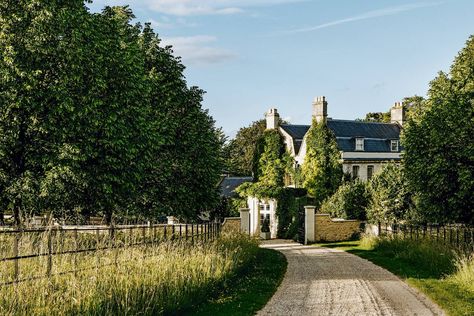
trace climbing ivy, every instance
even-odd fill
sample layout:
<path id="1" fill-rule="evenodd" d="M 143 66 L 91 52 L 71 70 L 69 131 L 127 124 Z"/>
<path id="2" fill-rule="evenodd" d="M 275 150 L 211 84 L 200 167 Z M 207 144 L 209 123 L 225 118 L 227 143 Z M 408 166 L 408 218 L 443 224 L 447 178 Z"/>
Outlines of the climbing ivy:
<path id="1" fill-rule="evenodd" d="M 336 138 L 325 122 L 319 123 L 314 119 L 306 139 L 307 151 L 304 163 L 302 167 L 303 185 L 308 191 L 308 195 L 314 198 L 316 206 L 319 207 L 324 200 L 335 192 L 341 183 L 343 176 L 342 164 L 340 162 L 340 153 L 337 146 Z"/>

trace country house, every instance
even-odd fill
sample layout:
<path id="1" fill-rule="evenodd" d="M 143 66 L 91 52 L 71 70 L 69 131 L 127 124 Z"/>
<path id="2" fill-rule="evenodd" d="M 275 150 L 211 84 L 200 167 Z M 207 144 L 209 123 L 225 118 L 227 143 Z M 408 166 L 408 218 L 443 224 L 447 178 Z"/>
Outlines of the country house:
<path id="1" fill-rule="evenodd" d="M 401 161 L 400 133 L 405 120 L 405 110 L 402 103 L 398 102 L 391 108 L 391 123 L 370 122 L 355 120 L 341 120 L 328 117 L 328 104 L 327 99 L 323 96 L 315 98 L 312 104 L 312 118 L 318 122 L 325 121 L 336 137 L 338 147 L 340 151 L 340 160 L 342 164 L 344 173 L 350 174 L 354 178 L 358 178 L 364 181 L 368 180 L 381 168 L 384 163 Z M 278 130 L 282 136 L 287 150 L 295 160 L 295 168 L 299 168 L 304 162 L 307 148 L 306 137 L 311 125 L 280 124 L 280 115 L 276 108 L 271 108 L 265 115 L 267 129 Z M 276 216 L 277 203 L 276 199 L 261 200 L 254 197 L 249 197 L 248 202 L 250 222 L 250 231 L 258 234 L 262 220 L 267 218 L 270 222 L 271 238 L 275 238 L 278 226 L 278 220 Z M 286 180 L 286 186 L 294 186 L 292 179 Z"/>

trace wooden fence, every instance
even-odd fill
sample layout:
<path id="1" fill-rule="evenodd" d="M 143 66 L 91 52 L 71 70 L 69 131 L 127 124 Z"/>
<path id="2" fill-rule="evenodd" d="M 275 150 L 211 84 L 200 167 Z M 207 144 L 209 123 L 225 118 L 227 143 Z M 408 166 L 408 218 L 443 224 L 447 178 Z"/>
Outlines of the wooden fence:
<path id="1" fill-rule="evenodd" d="M 172 225 L 162 224 L 153 225 L 115 226 L 90 226 L 48 227 L 33 229 L 9 229 L 0 230 L 0 286 L 42 278 L 71 273 L 75 273 L 86 270 L 78 265 L 78 254 L 93 255 L 96 259 L 96 264 L 88 269 L 96 268 L 107 265 L 100 262 L 102 253 L 128 247 L 145 247 L 145 254 L 147 248 L 167 242 L 203 243 L 214 240 L 221 232 L 221 223 L 209 223 L 200 224 L 176 224 Z M 72 255 L 72 269 L 53 273 L 54 259 Z M 22 272 L 22 267 L 27 268 L 35 267 L 44 272 L 34 275 Z M 111 264 L 118 264 L 117 260 Z M 31 261 L 36 259 L 36 263 Z"/>
<path id="2" fill-rule="evenodd" d="M 474 226 L 457 224 L 449 225 L 440 225 L 436 224 L 422 225 L 395 224 L 382 223 L 378 223 L 378 231 L 380 236 L 388 235 L 417 240 L 422 239 L 428 239 L 447 244 L 455 248 L 468 253 L 474 251 Z"/>

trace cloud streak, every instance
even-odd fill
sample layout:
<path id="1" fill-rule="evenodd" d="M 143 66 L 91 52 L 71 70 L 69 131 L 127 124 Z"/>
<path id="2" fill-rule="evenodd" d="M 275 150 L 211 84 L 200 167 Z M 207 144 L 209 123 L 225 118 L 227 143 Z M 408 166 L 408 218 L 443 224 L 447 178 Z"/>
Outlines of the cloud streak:
<path id="1" fill-rule="evenodd" d="M 314 31 L 343 24 L 364 20 L 376 18 L 386 16 L 390 16 L 405 12 L 423 8 L 438 6 L 444 3 L 442 2 L 433 2 L 429 3 L 408 4 L 376 10 L 369 11 L 362 14 L 350 17 L 343 19 L 332 21 L 327 23 L 321 24 L 311 27 L 296 29 L 286 33 L 301 33 Z"/>
<path id="2" fill-rule="evenodd" d="M 216 15 L 228 15 L 242 13 L 248 7 L 271 6 L 288 3 L 292 3 L 308 1 L 309 0 L 134 0 L 131 4 L 132 8 L 141 7 L 167 15 L 180 16 Z M 97 0 L 96 3 L 107 5 L 122 5 L 131 1 L 119 0 Z"/>
<path id="3" fill-rule="evenodd" d="M 181 37 L 174 37 L 164 38 L 162 41 L 162 45 L 168 46 L 169 45 L 173 46 L 173 49 L 176 54 L 182 57 L 186 64 L 201 65 L 215 64 L 236 58 L 236 56 L 233 52 L 220 48 L 211 45 L 218 40 L 215 36 L 201 35 L 197 36 Z"/>

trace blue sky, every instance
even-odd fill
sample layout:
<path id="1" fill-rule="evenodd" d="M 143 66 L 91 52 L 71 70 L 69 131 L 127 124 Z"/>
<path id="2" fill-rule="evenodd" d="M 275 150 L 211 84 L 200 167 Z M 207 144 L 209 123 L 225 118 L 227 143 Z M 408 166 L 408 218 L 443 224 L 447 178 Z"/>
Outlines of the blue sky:
<path id="1" fill-rule="evenodd" d="M 440 70 L 448 71 L 454 57 L 474 30 L 474 0 L 430 1 L 340 0 L 102 0 L 97 0 L 90 7 L 94 12 L 106 5 L 130 5 L 140 22 L 150 22 L 165 44 L 172 44 L 187 67 L 186 73 L 188 84 L 198 86 L 206 91 L 204 105 L 228 135 L 233 136 L 239 128 L 261 118 L 269 107 L 276 107 L 284 118 L 295 124 L 309 124 L 311 119 L 311 102 L 315 96 L 327 96 L 329 117 L 347 119 L 364 117 L 367 112 L 386 111 L 397 101 L 414 94 L 425 95 L 430 82 Z"/>

